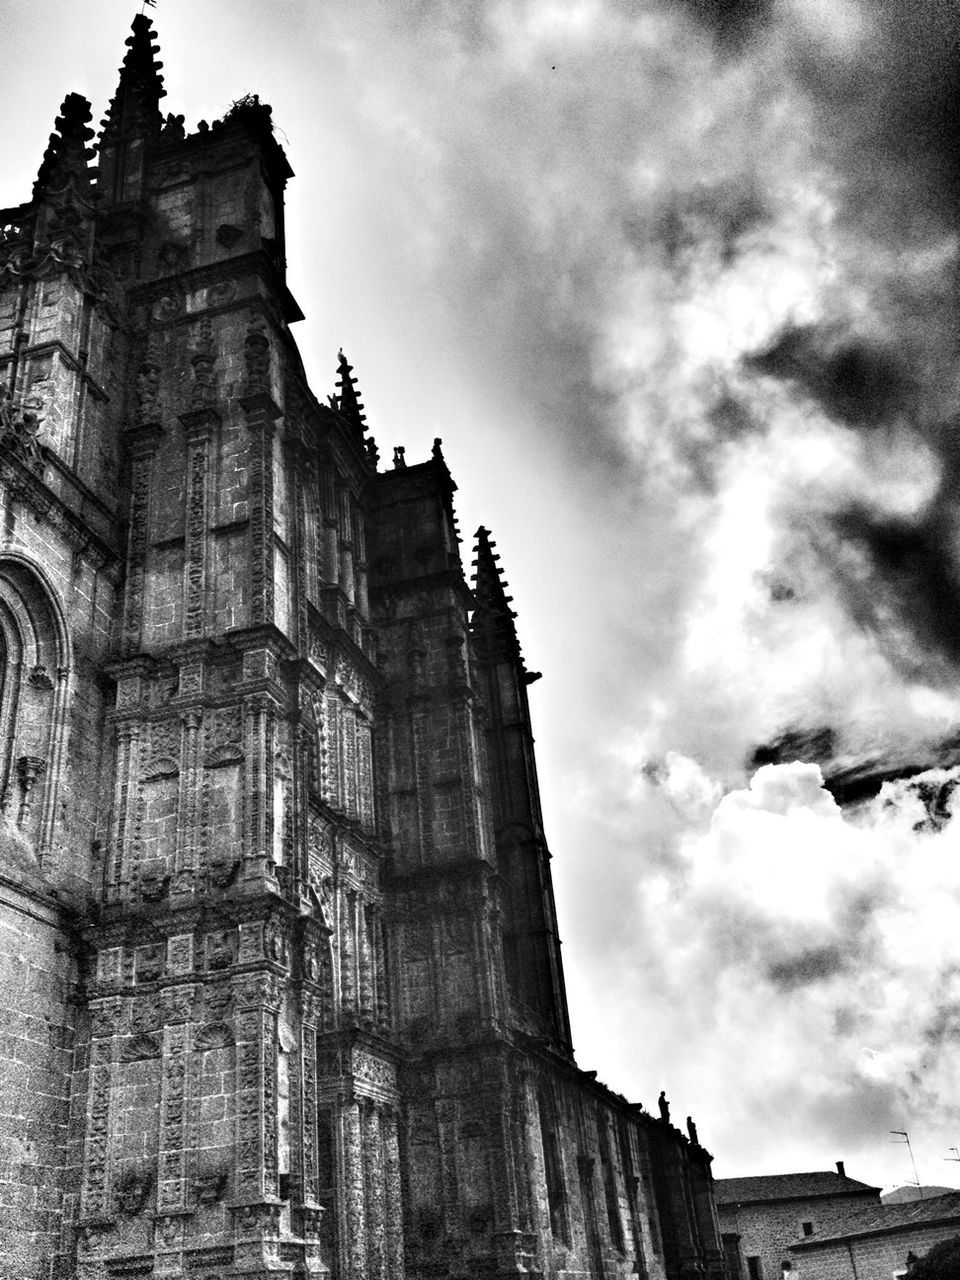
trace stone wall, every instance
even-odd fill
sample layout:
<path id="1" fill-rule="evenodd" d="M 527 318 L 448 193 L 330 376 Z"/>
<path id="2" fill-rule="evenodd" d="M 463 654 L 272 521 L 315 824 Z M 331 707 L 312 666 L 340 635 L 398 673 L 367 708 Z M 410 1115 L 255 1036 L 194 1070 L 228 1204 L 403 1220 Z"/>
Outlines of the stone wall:
<path id="1" fill-rule="evenodd" d="M 936 1243 L 960 1236 L 960 1222 L 899 1230 L 894 1233 L 857 1238 L 796 1251 L 789 1256 L 794 1260 L 789 1280 L 890 1280 L 907 1272 L 909 1255 L 922 1258 Z"/>
<path id="2" fill-rule="evenodd" d="M 795 1200 L 734 1206 L 720 1205 L 719 1212 L 721 1230 L 725 1233 L 737 1233 L 740 1237 L 740 1250 L 745 1276 L 749 1276 L 747 1258 L 759 1258 L 759 1272 L 761 1280 L 781 1280 L 781 1263 L 790 1260 L 789 1246 L 804 1237 L 804 1223 L 809 1223 L 817 1235 L 828 1235 L 840 1231 L 852 1215 L 870 1206 L 871 1197 L 838 1195 Z"/>
<path id="3" fill-rule="evenodd" d="M 34 893 L 23 891 L 30 869 L 16 865 L 9 834 L 0 839 L 5 854 L 0 875 L 0 987 L 4 1003 L 0 1041 L 0 1189 L 0 1275 L 6 1280 L 47 1280 L 49 1262 L 59 1248 L 62 1221 L 75 1189 L 68 1168 L 71 1160 L 70 1125 L 70 1097 L 78 1014 L 77 969 L 59 911 L 50 905 L 37 878 Z"/>

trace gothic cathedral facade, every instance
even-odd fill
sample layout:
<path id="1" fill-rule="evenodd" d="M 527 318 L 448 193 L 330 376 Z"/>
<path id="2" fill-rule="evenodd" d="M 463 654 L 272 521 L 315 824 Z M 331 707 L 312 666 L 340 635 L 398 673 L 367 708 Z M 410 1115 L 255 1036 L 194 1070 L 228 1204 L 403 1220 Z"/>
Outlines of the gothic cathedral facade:
<path id="1" fill-rule="evenodd" d="M 284 281 L 283 188 L 291 174 L 265 105 L 249 97 L 191 135 L 159 106 L 164 93 L 150 19 L 138 16 L 94 155 L 88 102 L 67 96 L 28 203 L 0 214 L 0 1083 L 0 1275 L 14 1280 L 327 1276 L 340 1280 L 442 1280 L 469 1276 L 679 1280 L 723 1276 L 708 1155 L 695 1139 L 599 1084 L 573 1057 L 530 729 L 526 672 L 492 541 L 480 529 L 473 586 L 462 575 L 451 478 L 438 441 L 429 460 L 380 469 L 349 365 L 341 355 L 337 393 L 320 402 L 309 390 L 289 327 L 301 314 Z"/>

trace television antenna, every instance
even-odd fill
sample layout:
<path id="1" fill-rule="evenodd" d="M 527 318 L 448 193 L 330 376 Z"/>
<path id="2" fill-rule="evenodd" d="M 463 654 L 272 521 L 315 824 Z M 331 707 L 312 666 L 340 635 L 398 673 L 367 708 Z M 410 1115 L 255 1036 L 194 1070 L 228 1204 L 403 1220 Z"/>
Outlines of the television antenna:
<path id="1" fill-rule="evenodd" d="M 913 1182 L 908 1184 L 916 1186 L 919 1196 L 920 1185 L 920 1181 L 916 1163 L 913 1153 L 908 1131 L 889 1131 L 893 1134 L 900 1140 L 900 1145 L 906 1145 L 909 1154 L 914 1176 Z M 960 1153 L 958 1153 L 958 1160 L 960 1160 Z"/>

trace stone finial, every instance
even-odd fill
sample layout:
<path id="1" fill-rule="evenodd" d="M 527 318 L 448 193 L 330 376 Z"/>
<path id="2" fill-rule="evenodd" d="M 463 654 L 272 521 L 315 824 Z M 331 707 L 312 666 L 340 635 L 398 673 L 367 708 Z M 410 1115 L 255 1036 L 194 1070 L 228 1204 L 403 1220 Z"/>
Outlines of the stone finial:
<path id="1" fill-rule="evenodd" d="M 176 116 L 172 113 L 168 113 L 165 118 L 161 132 L 161 136 L 164 140 L 173 141 L 182 141 L 186 135 L 184 124 L 185 117 L 181 114 Z"/>
<path id="2" fill-rule="evenodd" d="M 348 362 L 341 347 L 338 356 L 338 408 L 340 413 L 362 433 L 366 430 L 366 419 L 363 406 L 358 395 L 356 378 L 352 376 L 353 368 Z"/>
<path id="3" fill-rule="evenodd" d="M 55 130 L 50 136 L 33 189 L 33 198 L 38 199 L 49 191 L 59 191 L 72 179 L 86 188 L 90 181 L 89 163 L 95 152 L 87 145 L 94 137 L 94 131 L 88 127 L 92 116 L 89 102 L 79 94 L 71 93 L 64 99 L 55 122 Z"/>
<path id="4" fill-rule="evenodd" d="M 393 453 L 393 465 L 394 469 L 402 469 L 406 467 L 405 456 L 405 446 L 395 446 Z"/>
<path id="5" fill-rule="evenodd" d="M 474 561 L 474 580 L 473 591 L 476 605 L 471 628 L 479 651 L 487 662 L 512 661 L 519 662 L 522 669 L 522 656 L 514 622 L 517 615 L 510 607 L 513 598 L 507 594 L 507 584 L 499 565 L 500 557 L 495 550 L 497 545 L 486 528 L 480 525 L 476 533 L 476 551 Z"/>
<path id="6" fill-rule="evenodd" d="M 159 137 L 161 126 L 160 99 L 166 96 L 161 71 L 163 64 L 158 59 L 159 46 L 154 43 L 155 34 L 150 18 L 143 14 L 134 16 L 131 35 L 126 40 L 127 52 L 120 70 L 118 87 L 102 123 L 101 146 L 113 144 L 123 137 L 143 136 L 155 139 Z"/>

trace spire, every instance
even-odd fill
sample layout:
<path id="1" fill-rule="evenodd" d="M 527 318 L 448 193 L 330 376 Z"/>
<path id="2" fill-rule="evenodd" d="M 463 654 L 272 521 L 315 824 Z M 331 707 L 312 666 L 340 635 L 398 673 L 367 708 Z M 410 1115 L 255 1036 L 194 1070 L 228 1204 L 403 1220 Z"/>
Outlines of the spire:
<path id="1" fill-rule="evenodd" d="M 92 116 L 89 102 L 79 94 L 71 93 L 63 101 L 33 188 L 33 196 L 35 200 L 50 192 L 61 192 L 72 180 L 84 190 L 88 189 L 90 179 L 89 162 L 94 153 L 86 144 L 94 138 L 94 132 L 88 126 Z"/>
<path id="2" fill-rule="evenodd" d="M 479 657 L 482 662 L 495 662 L 513 660 L 523 663 L 514 623 L 517 614 L 509 607 L 513 598 L 505 593 L 507 588 L 499 564 L 500 556 L 494 550 L 497 544 L 491 540 L 488 530 L 480 525 L 477 534 L 474 581 L 475 610 L 473 615 L 472 628 L 477 644 Z"/>
<path id="3" fill-rule="evenodd" d="M 101 147 L 110 146 L 124 138 L 137 137 L 158 138 L 161 126 L 160 99 L 166 95 L 160 70 L 163 64 L 155 58 L 160 48 L 155 43 L 151 19 L 142 13 L 133 18 L 132 33 L 125 42 L 128 49 L 121 68 L 117 90 L 108 108 L 106 117 L 102 122 Z"/>
<path id="4" fill-rule="evenodd" d="M 339 412 L 356 427 L 362 435 L 366 428 L 366 420 L 363 405 L 359 399 L 356 387 L 356 380 L 352 375 L 352 368 L 341 349 L 338 354 L 339 358 L 338 372 L 340 377 L 337 383 Z"/>

